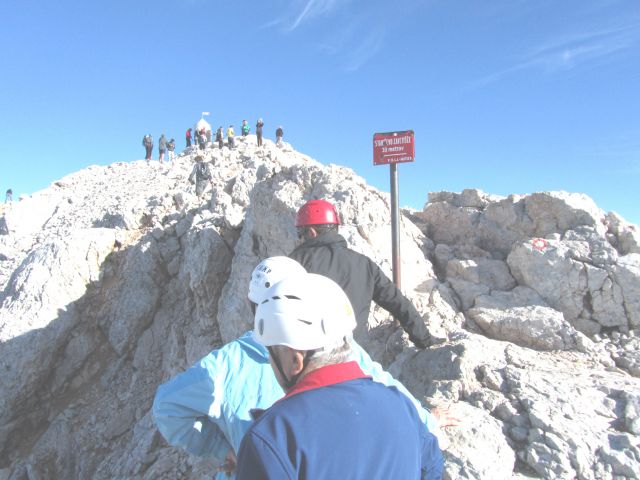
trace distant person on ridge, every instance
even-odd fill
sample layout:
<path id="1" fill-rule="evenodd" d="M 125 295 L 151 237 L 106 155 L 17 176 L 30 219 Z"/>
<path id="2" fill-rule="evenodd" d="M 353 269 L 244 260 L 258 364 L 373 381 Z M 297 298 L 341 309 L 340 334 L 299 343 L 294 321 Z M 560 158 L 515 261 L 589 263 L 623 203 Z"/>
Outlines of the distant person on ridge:
<path id="1" fill-rule="evenodd" d="M 173 163 L 175 160 L 175 140 L 172 138 L 167 144 L 167 148 L 169 159 L 169 161 Z"/>
<path id="2" fill-rule="evenodd" d="M 197 137 L 199 148 L 200 150 L 204 150 L 206 145 L 206 138 L 205 134 L 204 129 L 202 131 L 198 132 L 198 136 Z"/>
<path id="3" fill-rule="evenodd" d="M 418 347 L 423 349 L 437 343 L 441 343 L 445 339 L 437 339 L 432 336 L 421 316 L 413 305 L 375 263 L 368 257 L 348 248 L 346 240 L 338 232 L 340 221 L 334 205 L 324 200 L 311 200 L 304 204 L 298 211 L 295 224 L 302 242 L 289 256 L 302 264 L 308 272 L 327 276 L 340 285 L 348 296 L 355 311 L 358 325 L 356 331 L 364 332 L 367 324 L 372 300 L 393 315 L 408 334 L 411 341 Z"/>
<path id="4" fill-rule="evenodd" d="M 201 201 L 208 182 L 213 183 L 210 169 L 208 163 L 205 163 L 202 156 L 199 155 L 194 158 L 196 162 L 188 180 L 192 185 L 195 181 L 196 189 L 196 194 Z"/>
<path id="5" fill-rule="evenodd" d="M 256 125 L 257 146 L 262 146 L 263 127 L 264 125 L 262 118 L 259 118 Z"/>
<path id="6" fill-rule="evenodd" d="M 245 137 L 249 134 L 250 130 L 250 126 L 248 124 L 247 120 L 243 120 L 241 132 L 243 137 Z"/>
<path id="7" fill-rule="evenodd" d="M 164 162 L 164 156 L 166 151 L 166 147 L 167 141 L 164 134 L 161 134 L 159 141 L 158 147 L 159 149 L 159 162 L 162 163 Z"/>
<path id="8" fill-rule="evenodd" d="M 235 147 L 235 134 L 233 125 L 230 125 L 227 130 L 228 145 L 231 150 Z"/>
<path id="9" fill-rule="evenodd" d="M 192 129 L 190 128 L 188 128 L 186 132 L 186 146 L 187 148 L 191 146 L 192 142 Z"/>
<path id="10" fill-rule="evenodd" d="M 145 156 L 145 160 L 146 160 L 148 164 L 152 158 L 153 143 L 153 139 L 151 135 L 149 134 L 148 134 L 143 137 L 142 144 L 145 148 L 146 153 Z"/>
<path id="11" fill-rule="evenodd" d="M 8 203 L 13 201 L 12 196 L 13 193 L 11 188 L 9 188 L 6 192 L 5 203 Z"/>
<path id="12" fill-rule="evenodd" d="M 218 143 L 219 148 L 221 149 L 223 148 L 224 140 L 223 127 L 221 126 L 217 129 L 216 134 L 216 140 Z"/>
<path id="13" fill-rule="evenodd" d="M 280 147 L 282 146 L 283 130 L 282 126 L 279 126 L 276 131 L 276 144 L 279 148 Z"/>

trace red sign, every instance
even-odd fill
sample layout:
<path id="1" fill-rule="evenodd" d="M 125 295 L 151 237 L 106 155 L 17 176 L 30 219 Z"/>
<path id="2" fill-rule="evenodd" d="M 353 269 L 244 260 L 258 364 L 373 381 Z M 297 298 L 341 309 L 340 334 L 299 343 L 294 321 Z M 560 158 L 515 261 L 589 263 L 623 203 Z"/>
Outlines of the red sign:
<path id="1" fill-rule="evenodd" d="M 411 129 L 407 131 L 382 133 L 375 133 L 373 138 L 374 160 L 374 165 L 381 165 L 397 163 L 413 162 L 415 156 L 414 133 Z"/>

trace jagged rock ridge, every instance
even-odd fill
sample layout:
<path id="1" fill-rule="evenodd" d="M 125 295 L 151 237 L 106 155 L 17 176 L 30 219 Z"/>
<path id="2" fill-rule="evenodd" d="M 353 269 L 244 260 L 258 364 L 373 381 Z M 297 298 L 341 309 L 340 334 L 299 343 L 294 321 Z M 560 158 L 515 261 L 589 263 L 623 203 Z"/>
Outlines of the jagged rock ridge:
<path id="1" fill-rule="evenodd" d="M 0 365 L 4 382 L 0 399 L 0 478 L 210 478 L 215 459 L 198 459 L 166 445 L 154 426 L 149 409 L 158 384 L 252 326 L 245 297 L 249 273 L 262 257 L 290 252 L 297 241 L 293 221 L 296 209 L 308 198 L 327 198 L 336 203 L 346 224 L 340 230 L 354 248 L 374 258 L 389 274 L 389 199 L 347 168 L 321 165 L 285 144 L 281 150 L 267 140 L 260 150 L 251 135 L 234 150 L 207 149 L 204 159 L 211 162 L 215 183 L 208 202 L 199 203 L 187 181 L 195 150 L 184 151 L 172 167 L 141 161 L 89 168 L 66 177 L 4 212 L 0 242 L 0 281 L 3 286 L 0 315 Z M 405 211 L 402 220 L 403 288 L 432 326 L 449 335 L 447 344 L 417 352 L 382 309 L 372 308 L 368 330 L 357 339 L 428 406 L 454 402 L 465 423 L 448 431 L 447 478 L 632 478 L 640 476 L 640 238 L 637 228 L 613 213 L 605 214 L 585 195 L 550 192 L 502 198 L 469 189 L 461 193 L 431 193 L 423 211 Z"/>

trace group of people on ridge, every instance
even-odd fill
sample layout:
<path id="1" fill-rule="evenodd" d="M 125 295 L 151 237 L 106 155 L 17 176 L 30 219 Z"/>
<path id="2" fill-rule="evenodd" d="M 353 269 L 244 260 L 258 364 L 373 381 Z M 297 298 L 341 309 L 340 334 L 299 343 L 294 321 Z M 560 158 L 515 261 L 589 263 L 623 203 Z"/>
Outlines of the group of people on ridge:
<path id="1" fill-rule="evenodd" d="M 204 150 L 208 143 L 212 143 L 212 131 L 204 128 L 197 129 L 188 128 L 185 135 L 186 147 L 197 146 L 200 150 Z M 168 142 L 163 133 L 158 140 L 158 159 L 160 163 L 164 163 L 165 155 L 168 151 L 168 158 L 171 162 L 175 160 L 175 141 L 172 137 Z M 151 134 L 147 134 L 143 137 L 142 144 L 145 149 L 145 160 L 149 163 L 152 159 L 154 141 Z M 263 129 L 264 123 L 261 117 L 256 121 L 256 133 L 257 145 L 262 147 L 263 141 Z M 235 132 L 233 124 L 226 129 L 227 144 L 230 149 L 235 149 Z M 224 145 L 224 134 L 223 127 L 221 125 L 216 131 L 215 140 L 221 150 Z M 283 132 L 282 126 L 278 126 L 276 130 L 276 146 L 282 146 Z M 250 132 L 250 127 L 246 119 L 242 121 L 241 132 L 242 137 L 246 137 Z"/>
<path id="2" fill-rule="evenodd" d="M 185 134 L 186 148 L 196 144 L 203 151 L 206 147 L 207 143 L 212 141 L 211 136 L 211 131 L 201 127 L 200 130 L 188 128 Z M 263 146 L 263 131 L 264 123 L 261 117 L 256 121 L 256 132 L 257 146 Z M 226 131 L 228 148 L 232 149 L 235 148 L 235 134 L 234 125 L 230 124 Z M 216 131 L 215 140 L 218 144 L 218 148 L 222 149 L 224 145 L 224 131 L 221 125 Z M 247 120 L 242 120 L 241 133 L 242 137 L 248 136 L 250 132 L 250 127 Z M 280 125 L 276 130 L 276 145 L 282 146 L 283 129 Z"/>
<path id="3" fill-rule="evenodd" d="M 444 339 L 434 338 L 413 305 L 371 259 L 350 249 L 339 231 L 340 220 L 334 205 L 324 200 L 310 200 L 297 211 L 295 226 L 301 243 L 288 257 L 280 256 L 264 259 L 253 270 L 248 287 L 248 301 L 253 317 L 253 330 L 210 353 L 190 368 L 159 387 L 153 404 L 153 414 L 159 430 L 169 443 L 200 456 L 213 456 L 224 461 L 218 468 L 218 480 L 235 476 L 238 480 L 287 479 L 441 479 L 443 472 L 443 458 L 436 435 L 437 421 L 407 390 L 368 355 L 353 338 L 354 331 L 365 328 L 372 300 L 395 316 L 417 348 L 425 348 Z M 441 422 L 441 426 L 455 424 L 455 418 Z"/>
<path id="4" fill-rule="evenodd" d="M 160 163 L 164 163 L 165 153 L 168 152 L 169 161 L 172 162 L 175 160 L 175 141 L 172 137 L 168 142 L 164 134 L 161 135 L 158 141 L 158 159 Z M 143 137 L 142 144 L 145 149 L 145 159 L 148 163 L 152 160 L 152 156 L 154 144 L 153 138 L 150 133 Z"/>

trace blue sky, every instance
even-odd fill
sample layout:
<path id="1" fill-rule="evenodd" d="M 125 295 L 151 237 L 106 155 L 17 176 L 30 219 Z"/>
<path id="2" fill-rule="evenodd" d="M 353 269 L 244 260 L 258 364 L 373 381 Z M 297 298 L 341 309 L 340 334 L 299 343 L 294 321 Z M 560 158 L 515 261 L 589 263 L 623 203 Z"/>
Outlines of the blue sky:
<path id="1" fill-rule="evenodd" d="M 416 137 L 416 163 L 399 165 L 400 204 L 422 209 L 429 191 L 475 188 L 501 195 L 557 190 L 587 193 L 604 211 L 614 210 L 633 223 L 640 223 L 640 5 L 637 0 L 563 0 L 424 1 L 410 0 L 269 0 L 238 2 L 202 0 L 111 1 L 105 2 L 3 0 L 0 4 L 0 141 L 1 189 L 13 188 L 14 196 L 43 189 L 58 178 L 92 164 L 143 159 L 141 139 L 145 133 L 175 137 L 180 148 L 184 147 L 184 131 L 209 110 L 213 127 L 263 119 L 268 139 L 280 123 L 294 148 L 323 162 L 349 166 L 379 189 L 389 191 L 389 168 L 372 163 L 372 133 L 413 129 Z"/>

